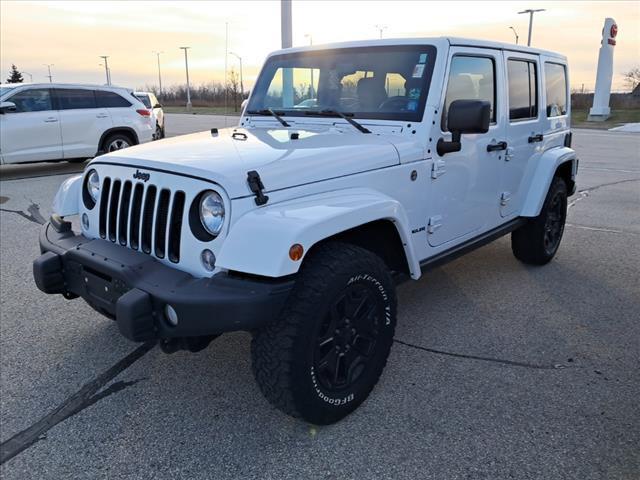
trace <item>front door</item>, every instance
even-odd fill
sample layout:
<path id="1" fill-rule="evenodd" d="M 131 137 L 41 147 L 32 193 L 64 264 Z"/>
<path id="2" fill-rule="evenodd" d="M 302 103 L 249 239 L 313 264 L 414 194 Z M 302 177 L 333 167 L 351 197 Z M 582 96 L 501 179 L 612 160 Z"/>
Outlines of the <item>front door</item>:
<path id="1" fill-rule="evenodd" d="M 491 121 L 489 131 L 483 134 L 463 134 L 461 141 L 462 147 L 460 151 L 439 156 L 435 151 L 431 177 L 432 184 L 429 197 L 427 229 L 428 243 L 434 247 L 469 237 L 495 226 L 498 215 L 498 197 L 500 164 L 504 151 L 499 149 L 505 139 L 505 127 L 503 109 L 498 100 L 504 87 L 502 70 L 503 64 L 501 52 L 461 47 L 450 49 L 447 79 L 440 105 L 442 113 L 440 125 L 433 126 L 433 138 L 450 140 L 451 136 L 446 127 L 446 113 L 451 102 L 464 99 L 489 101 L 491 105 Z M 488 151 L 488 145 L 499 146 Z"/>
<path id="2" fill-rule="evenodd" d="M 58 112 L 53 109 L 50 89 L 46 88 L 21 90 L 5 100 L 16 104 L 16 111 L 0 113 L 0 147 L 4 163 L 13 163 L 30 162 L 62 159 L 62 148 L 60 124 Z"/>
<path id="3" fill-rule="evenodd" d="M 507 128 L 508 146 L 501 174 L 500 195 L 500 212 L 503 217 L 509 216 L 519 212 L 525 199 L 526 191 L 525 181 L 527 169 L 532 168 L 542 153 L 543 149 L 543 128 L 539 106 L 540 100 L 540 75 L 537 55 L 529 55 L 518 52 L 511 52 L 505 51 L 505 57 L 507 78 L 508 122 Z"/>

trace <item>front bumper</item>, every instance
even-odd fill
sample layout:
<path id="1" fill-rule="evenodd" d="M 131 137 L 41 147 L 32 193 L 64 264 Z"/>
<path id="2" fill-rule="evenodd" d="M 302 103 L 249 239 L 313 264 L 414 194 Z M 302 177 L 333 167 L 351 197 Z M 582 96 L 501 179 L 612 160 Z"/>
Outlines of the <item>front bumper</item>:
<path id="1" fill-rule="evenodd" d="M 41 256 L 33 262 L 34 280 L 39 289 L 48 294 L 61 294 L 68 298 L 81 297 L 95 309 L 105 315 L 116 320 L 122 335 L 134 341 L 205 336 L 240 330 L 252 330 L 266 325 L 278 316 L 294 283 L 291 279 L 277 279 L 247 278 L 220 273 L 210 278 L 196 278 L 189 274 L 167 266 L 149 255 L 100 239 L 90 239 L 66 229 L 48 222 L 42 228 L 40 236 Z M 171 305 L 178 315 L 178 323 L 174 326 L 169 323 L 164 314 L 166 305 Z"/>

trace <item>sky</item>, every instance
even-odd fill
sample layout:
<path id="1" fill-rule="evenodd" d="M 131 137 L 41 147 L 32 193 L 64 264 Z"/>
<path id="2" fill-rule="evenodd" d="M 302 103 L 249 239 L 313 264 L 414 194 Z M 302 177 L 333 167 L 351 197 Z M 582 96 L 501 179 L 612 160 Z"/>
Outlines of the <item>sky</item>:
<path id="1" fill-rule="evenodd" d="M 192 85 L 224 80 L 225 62 L 225 24 L 228 24 L 228 50 L 242 57 L 245 88 L 250 88 L 267 54 L 280 48 L 280 1 L 205 1 L 23 1 L 1 0 L 0 5 L 0 78 L 4 83 L 13 62 L 21 71 L 31 73 L 34 82 L 48 81 L 46 64 L 51 64 L 53 80 L 58 82 L 105 83 L 105 72 L 100 55 L 107 55 L 113 83 L 133 88 L 158 84 L 157 56 L 154 52 L 163 52 L 160 56 L 163 86 L 185 83 L 184 55 L 181 46 L 189 46 L 189 72 Z M 293 46 L 378 38 L 380 34 L 375 25 L 383 25 L 384 38 L 418 37 L 450 35 L 514 43 L 513 25 L 523 44 L 527 41 L 528 15 L 517 15 L 519 11 L 529 8 L 545 8 L 534 19 L 532 46 L 560 52 L 569 57 L 572 88 L 590 90 L 594 88 L 598 51 L 605 17 L 614 17 L 619 28 L 614 56 L 613 91 L 624 91 L 623 73 L 640 65 L 640 0 L 591 2 L 571 1 L 536 2 L 436 1 L 383 1 L 293 0 Z M 239 69 L 238 59 L 231 55 L 227 58 L 229 68 Z"/>

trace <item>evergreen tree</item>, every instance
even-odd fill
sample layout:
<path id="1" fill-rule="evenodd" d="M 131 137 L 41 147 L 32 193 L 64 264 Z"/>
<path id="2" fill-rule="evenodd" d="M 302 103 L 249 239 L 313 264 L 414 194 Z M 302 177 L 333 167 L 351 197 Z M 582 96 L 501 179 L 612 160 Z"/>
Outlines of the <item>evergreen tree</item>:
<path id="1" fill-rule="evenodd" d="M 18 70 L 15 64 L 12 64 L 9 78 L 7 78 L 6 82 L 9 83 L 21 83 L 23 82 L 23 78 L 22 74 Z"/>

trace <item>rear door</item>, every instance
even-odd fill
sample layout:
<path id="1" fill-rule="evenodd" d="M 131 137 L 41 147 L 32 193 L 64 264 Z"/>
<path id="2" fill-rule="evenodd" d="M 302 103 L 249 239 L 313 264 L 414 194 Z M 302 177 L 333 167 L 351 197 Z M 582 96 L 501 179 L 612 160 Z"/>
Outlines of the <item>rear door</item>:
<path id="1" fill-rule="evenodd" d="M 501 51 L 466 47 L 451 47 L 448 67 L 441 105 L 442 115 L 440 125 L 434 126 L 433 137 L 451 140 L 451 135 L 446 128 L 446 113 L 451 103 L 456 100 L 485 100 L 492 104 L 490 130 L 483 134 L 462 134 L 462 150 L 440 156 L 435 152 L 431 178 L 431 187 L 428 204 L 429 215 L 427 228 L 429 244 L 434 247 L 457 240 L 461 241 L 495 226 L 499 217 L 497 203 L 501 157 L 504 152 L 496 149 L 488 152 L 487 145 L 499 145 L 505 138 L 504 109 L 500 102 L 503 85 L 503 64 Z"/>
<path id="2" fill-rule="evenodd" d="M 135 129 L 134 120 L 138 120 L 139 116 L 131 107 L 136 99 L 132 94 L 130 97 L 132 101 L 114 92 L 105 90 L 96 90 L 96 98 L 99 106 L 104 108 L 110 116 L 114 126 L 129 126 Z"/>
<path id="3" fill-rule="evenodd" d="M 94 89 L 80 88 L 55 88 L 55 92 L 60 112 L 64 158 L 73 158 L 92 157 L 97 153 L 101 134 L 113 126 L 107 109 L 97 107 Z"/>
<path id="4" fill-rule="evenodd" d="M 508 112 L 507 139 L 508 147 L 502 169 L 500 187 L 500 214 L 505 217 L 518 213 L 524 201 L 527 189 L 525 183 L 527 169 L 533 169 L 543 150 L 544 133 L 542 125 L 540 68 L 538 56 L 515 52 L 505 51 L 505 68 L 507 76 L 507 102 Z"/>
<path id="5" fill-rule="evenodd" d="M 22 90 L 7 98 L 5 100 L 16 104 L 16 111 L 0 114 L 0 149 L 4 163 L 16 163 L 63 159 L 60 123 L 58 113 L 53 107 L 51 90 L 47 88 L 32 88 Z"/>

